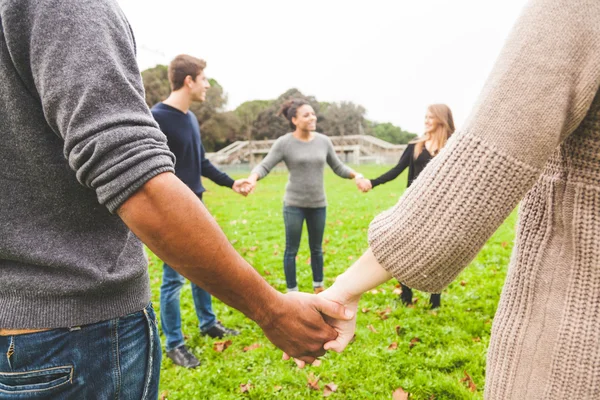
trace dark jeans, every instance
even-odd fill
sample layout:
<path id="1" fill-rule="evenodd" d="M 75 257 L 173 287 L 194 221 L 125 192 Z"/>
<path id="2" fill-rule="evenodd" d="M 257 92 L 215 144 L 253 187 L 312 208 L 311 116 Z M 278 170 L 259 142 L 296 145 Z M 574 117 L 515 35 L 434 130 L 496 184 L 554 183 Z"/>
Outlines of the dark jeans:
<path id="1" fill-rule="evenodd" d="M 313 278 L 313 286 L 322 286 L 323 282 L 323 259 L 322 244 L 326 218 L 326 207 L 316 208 L 304 208 L 284 205 L 283 211 L 286 236 L 286 245 L 284 257 L 284 269 L 286 280 L 287 289 L 297 289 L 296 272 L 296 257 L 299 248 L 302 232 L 303 224 L 305 220 L 307 226 L 309 245 L 311 256 L 311 263 Z"/>
<path id="2" fill-rule="evenodd" d="M 9 336 L 0 336 L 0 399 L 129 399 L 133 400 L 146 399 L 157 399 L 161 358 L 161 351 L 154 311 L 150 305 L 143 310 L 126 316 L 79 327 L 55 329 L 35 333 Z"/>
<path id="3" fill-rule="evenodd" d="M 160 291 L 160 308 L 161 326 L 166 338 L 166 350 L 169 351 L 184 344 L 184 338 L 181 326 L 180 293 L 181 289 L 185 283 L 185 278 L 165 263 L 163 265 L 163 278 Z M 216 317 L 212 309 L 212 298 L 210 294 L 191 282 L 192 296 L 194 303 L 197 317 L 200 323 L 199 328 L 202 333 L 213 327 L 217 322 Z"/>

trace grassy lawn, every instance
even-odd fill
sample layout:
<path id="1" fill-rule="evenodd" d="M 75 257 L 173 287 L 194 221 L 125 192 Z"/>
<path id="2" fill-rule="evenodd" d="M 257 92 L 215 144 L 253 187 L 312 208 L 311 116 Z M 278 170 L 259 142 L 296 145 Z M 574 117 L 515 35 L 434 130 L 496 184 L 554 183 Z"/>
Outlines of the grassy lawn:
<path id="1" fill-rule="evenodd" d="M 164 355 L 161 373 L 161 399 L 316 399 L 325 397 L 327 384 L 334 383 L 338 388 L 327 397 L 333 399 L 390 399 L 398 386 L 411 393 L 411 399 L 479 399 L 483 397 L 485 355 L 489 340 L 492 318 L 495 312 L 511 252 L 516 216 L 514 212 L 497 232 L 467 269 L 443 292 L 441 310 L 429 311 L 427 293 L 414 292 L 418 300 L 413 308 L 403 307 L 394 291 L 398 282 L 393 280 L 364 295 L 360 304 L 355 341 L 341 354 L 331 353 L 323 357 L 321 365 L 298 369 L 293 363 L 280 361 L 282 353 L 271 344 L 252 321 L 215 299 L 214 308 L 218 318 L 227 326 L 242 330 L 241 335 L 232 339 L 232 344 L 222 352 L 214 351 L 215 340 L 200 336 L 189 285 L 182 291 L 182 323 L 188 346 L 203 364 L 195 370 L 189 370 L 175 366 Z M 286 290 L 282 262 L 285 238 L 282 214 L 282 201 L 287 173 L 275 172 L 259 182 L 256 192 L 247 199 L 205 180 L 205 203 L 237 250 L 278 290 Z M 366 194 L 359 192 L 352 181 L 340 179 L 328 170 L 326 174 L 326 186 L 329 206 L 324 245 L 325 257 L 325 281 L 327 286 L 367 248 L 367 228 L 374 215 L 394 205 L 405 188 L 406 174 Z M 313 291 L 306 230 L 298 256 L 298 282 L 301 291 Z M 150 271 L 154 306 L 159 310 L 159 290 L 163 264 L 151 254 Z M 387 170 L 387 166 L 362 166 L 358 169 L 368 177 L 374 177 Z M 317 380 L 318 390 L 309 387 L 308 382 Z M 256 348 L 244 352 L 251 345 Z"/>

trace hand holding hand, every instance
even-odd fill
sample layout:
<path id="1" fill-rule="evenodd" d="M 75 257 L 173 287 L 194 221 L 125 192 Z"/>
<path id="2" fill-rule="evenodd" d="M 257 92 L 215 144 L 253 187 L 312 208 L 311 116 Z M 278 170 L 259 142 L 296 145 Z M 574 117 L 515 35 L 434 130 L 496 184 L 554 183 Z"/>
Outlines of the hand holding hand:
<path id="1" fill-rule="evenodd" d="M 324 344 L 334 342 L 339 333 L 325 322 L 324 317 L 334 320 L 346 321 L 354 319 L 355 312 L 351 312 L 338 303 L 329 300 L 325 297 L 297 292 L 292 292 L 287 294 L 279 296 L 280 302 L 274 309 L 279 310 L 276 314 L 270 316 L 267 323 L 260 325 L 268 339 L 287 354 L 303 362 L 311 363 L 319 356 L 325 354 Z"/>
<path id="2" fill-rule="evenodd" d="M 255 182 L 254 184 L 248 179 L 239 179 L 234 182 L 232 188 L 235 192 L 240 194 L 244 196 L 245 197 L 253 191 L 255 186 Z"/>
<path id="3" fill-rule="evenodd" d="M 365 178 L 361 178 L 356 180 L 356 184 L 359 190 L 365 193 L 372 189 L 372 185 L 370 180 Z"/>

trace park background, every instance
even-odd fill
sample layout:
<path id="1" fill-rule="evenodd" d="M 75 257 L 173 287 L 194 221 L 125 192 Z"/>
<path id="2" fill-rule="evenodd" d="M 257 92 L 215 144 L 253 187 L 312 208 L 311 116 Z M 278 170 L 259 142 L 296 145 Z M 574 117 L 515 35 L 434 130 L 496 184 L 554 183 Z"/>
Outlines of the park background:
<path id="1" fill-rule="evenodd" d="M 207 74 L 212 85 L 205 103 L 191 106 L 201 125 L 204 145 L 213 153 L 236 141 L 274 139 L 289 131 L 287 122 L 275 114 L 285 99 L 296 96 L 308 100 L 318 113 L 318 130 L 329 136 L 371 135 L 395 144 L 404 144 L 421 133 L 426 105 L 442 101 L 453 109 L 458 130 L 466 119 L 508 33 L 526 0 L 497 2 L 425 0 L 418 3 L 375 1 L 341 1 L 289 3 L 261 0 L 252 3 L 236 1 L 201 3 L 176 0 L 168 4 L 158 1 L 118 0 L 133 27 L 149 107 L 168 96 L 167 63 L 180 52 L 208 59 Z M 239 337 L 216 340 L 200 336 L 188 285 L 182 292 L 183 328 L 188 346 L 203 364 L 192 371 L 177 367 L 163 356 L 160 390 L 160 399 L 390 399 L 482 399 L 485 380 L 485 358 L 491 327 L 512 249 L 516 216 L 515 210 L 458 278 L 443 292 L 441 309 L 429 311 L 427 294 L 417 292 L 414 307 L 405 307 L 398 301 L 399 286 L 395 279 L 364 295 L 359 306 L 356 337 L 343 354 L 328 353 L 319 365 L 298 369 L 293 363 L 281 361 L 281 352 L 271 345 L 256 325 L 240 313 L 215 300 L 215 313 L 225 325 L 243 331 Z M 281 203 L 288 172 L 280 168 L 259 183 L 256 192 L 246 199 L 205 179 L 205 203 L 234 246 L 274 288 L 285 290 L 282 260 L 285 243 Z M 329 204 L 324 246 L 326 286 L 367 249 L 367 228 L 373 217 L 396 203 L 406 187 L 406 172 L 394 181 L 363 195 L 351 181 L 342 180 L 328 170 L 324 178 Z M 300 289 L 309 293 L 312 289 L 306 231 L 297 260 Z M 149 251 L 153 303 L 159 309 L 159 290 L 163 264 Z M 351 165 L 371 179 L 388 170 L 390 165 Z M 242 163 L 222 167 L 235 178 L 247 177 L 250 165 Z"/>

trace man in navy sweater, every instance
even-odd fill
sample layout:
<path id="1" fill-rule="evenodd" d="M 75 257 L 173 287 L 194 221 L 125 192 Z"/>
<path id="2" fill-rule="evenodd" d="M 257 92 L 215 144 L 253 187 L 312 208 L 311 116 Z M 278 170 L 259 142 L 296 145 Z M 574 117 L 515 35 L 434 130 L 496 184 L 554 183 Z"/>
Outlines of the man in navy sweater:
<path id="1" fill-rule="evenodd" d="M 170 64 L 168 73 L 172 91 L 168 98 L 151 109 L 152 114 L 167 137 L 169 147 L 176 157 L 175 173 L 201 200 L 204 189 L 200 176 L 206 177 L 219 185 L 229 187 L 246 197 L 249 187 L 245 179 L 235 181 L 225 173 L 216 168 L 205 156 L 205 150 L 202 143 L 198 119 L 189 109 L 192 102 L 205 100 L 207 91 L 210 85 L 204 74 L 205 61 L 188 55 L 179 55 Z M 184 346 L 184 338 L 181 328 L 180 291 L 185 282 L 185 278 L 164 262 L 160 299 L 161 326 L 166 338 L 167 355 L 175 364 L 190 368 L 197 367 L 201 362 Z M 240 332 L 225 327 L 217 320 L 212 308 L 211 294 L 191 282 L 194 303 L 202 334 L 215 338 L 220 338 L 226 335 L 236 336 Z"/>

